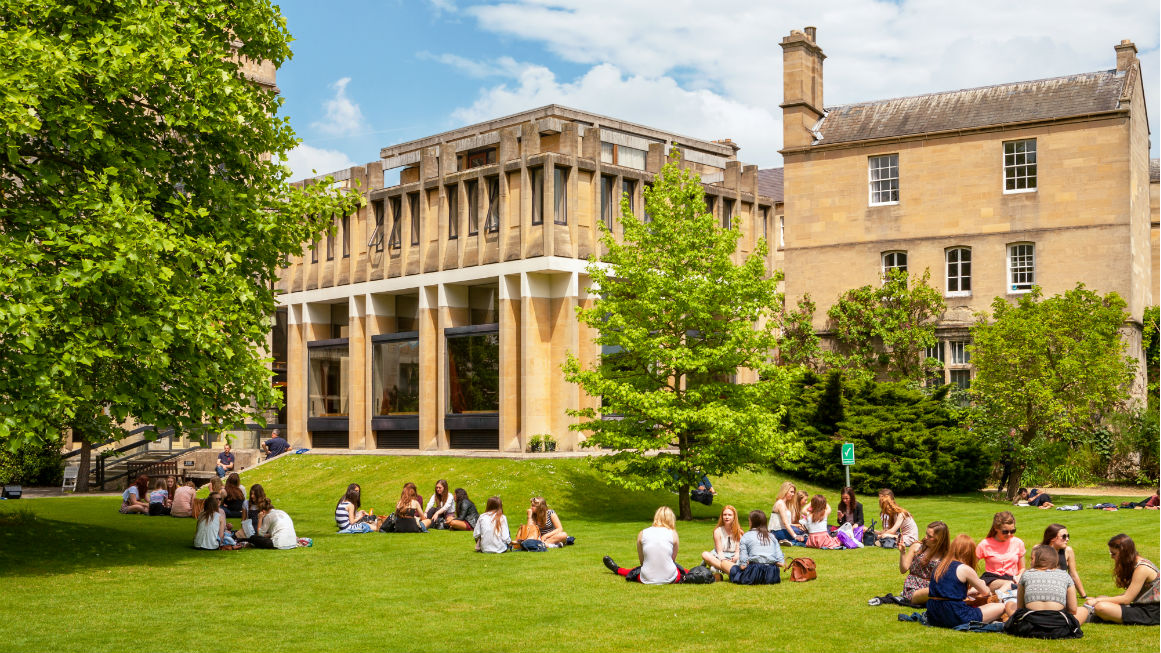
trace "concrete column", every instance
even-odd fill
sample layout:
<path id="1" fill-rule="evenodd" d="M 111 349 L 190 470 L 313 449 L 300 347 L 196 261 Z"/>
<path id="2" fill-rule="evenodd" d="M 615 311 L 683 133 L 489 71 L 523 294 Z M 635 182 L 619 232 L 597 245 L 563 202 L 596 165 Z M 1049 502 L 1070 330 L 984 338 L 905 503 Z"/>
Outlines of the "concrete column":
<path id="1" fill-rule="evenodd" d="M 348 319 L 349 346 L 348 391 L 348 413 L 349 447 L 353 449 L 374 449 L 374 439 L 370 430 L 369 399 L 370 387 L 369 342 L 367 331 L 367 296 L 354 296 L 349 298 Z"/>
<path id="2" fill-rule="evenodd" d="M 521 375 L 521 275 L 515 274 L 501 277 L 499 281 L 499 348 L 500 358 L 499 381 L 499 449 L 507 451 L 521 451 L 523 447 L 521 436 L 521 391 L 524 384 Z"/>
<path id="3" fill-rule="evenodd" d="M 441 329 L 439 325 L 437 287 L 419 287 L 418 329 L 419 335 L 419 402 L 420 406 L 419 433 L 419 447 L 422 451 L 441 448 L 441 442 L 446 442 L 443 426 L 444 405 L 440 388 L 442 376 L 439 366 L 442 362 L 441 352 L 444 346 Z"/>
<path id="4" fill-rule="evenodd" d="M 287 386 L 286 391 L 287 413 L 287 427 L 285 437 L 293 447 L 309 447 L 309 440 L 307 429 L 307 385 L 308 363 L 305 344 L 307 326 L 303 320 L 304 304 L 288 305 L 287 362 Z"/>
<path id="5" fill-rule="evenodd" d="M 560 368 L 569 353 L 577 353 L 579 348 L 579 323 L 575 316 L 578 294 L 578 273 L 555 274 L 551 279 L 551 305 L 552 309 L 551 354 L 547 379 L 552 390 L 553 401 L 549 418 L 550 431 L 562 449 L 575 449 L 575 435 L 567 429 L 573 419 L 564 411 L 579 407 L 580 387 L 565 380 Z"/>
<path id="6" fill-rule="evenodd" d="M 549 419 L 552 400 L 550 383 L 544 383 L 551 373 L 551 341 L 552 323 L 549 304 L 550 282 L 547 274 L 521 273 L 521 295 L 519 319 L 520 349 L 520 379 L 529 381 L 521 384 L 520 393 L 520 418 L 521 430 L 524 440 L 533 435 L 549 432 L 551 427 Z"/>

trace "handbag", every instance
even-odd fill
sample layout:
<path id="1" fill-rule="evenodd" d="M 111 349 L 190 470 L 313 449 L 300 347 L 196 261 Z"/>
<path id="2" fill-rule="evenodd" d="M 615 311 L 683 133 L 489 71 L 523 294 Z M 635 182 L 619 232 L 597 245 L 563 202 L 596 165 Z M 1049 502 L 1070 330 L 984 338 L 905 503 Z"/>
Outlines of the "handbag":
<path id="1" fill-rule="evenodd" d="M 685 574 L 681 582 L 687 584 L 710 584 L 716 581 L 713 571 L 703 564 L 692 568 Z"/>
<path id="2" fill-rule="evenodd" d="M 790 572 L 790 577 L 793 582 L 806 582 L 817 578 L 816 565 L 812 558 L 800 557 L 790 559 L 787 565 Z"/>
<path id="3" fill-rule="evenodd" d="M 871 525 L 864 530 L 861 540 L 864 546 L 872 547 L 875 546 L 876 540 L 876 533 L 874 529 L 876 521 L 872 519 Z"/>
<path id="4" fill-rule="evenodd" d="M 534 526 L 527 524 L 522 524 L 518 529 L 515 541 L 518 543 L 527 539 L 535 539 L 539 538 L 539 529 Z"/>

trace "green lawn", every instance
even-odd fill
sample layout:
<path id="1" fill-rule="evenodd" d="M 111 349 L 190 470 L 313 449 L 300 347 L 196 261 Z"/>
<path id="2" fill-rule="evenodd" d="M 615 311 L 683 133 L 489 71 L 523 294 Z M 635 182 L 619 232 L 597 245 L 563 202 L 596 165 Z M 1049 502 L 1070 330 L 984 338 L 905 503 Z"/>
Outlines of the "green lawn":
<path id="1" fill-rule="evenodd" d="M 119 515 L 117 497 L 0 501 L 0 595 L 5 603 L 0 626 L 0 651 L 184 651 L 455 650 L 510 651 L 519 649 L 737 651 L 777 650 L 948 651 L 1157 651 L 1159 629 L 1088 624 L 1083 640 L 1044 643 L 994 634 L 965 634 L 896 621 L 897 606 L 867 607 L 866 598 L 902 588 L 895 551 L 811 551 L 821 577 L 815 582 L 772 586 L 640 586 L 613 576 L 600 563 L 606 553 L 627 566 L 635 560 L 634 536 L 661 503 L 676 504 L 672 493 L 629 493 L 603 484 L 582 460 L 523 461 L 429 457 L 291 456 L 243 475 L 244 484 L 262 483 L 277 505 L 292 514 L 299 535 L 314 538 L 314 548 L 283 551 L 202 552 L 191 549 L 193 520 Z M 364 506 L 387 512 L 404 480 L 418 483 L 426 496 L 437 478 L 447 478 L 453 488 L 464 487 L 481 509 L 490 494 L 502 495 L 512 522 L 519 522 L 530 496 L 544 495 L 578 544 L 545 553 L 486 556 L 473 553 L 470 534 L 439 531 L 425 535 L 334 535 L 333 506 L 349 481 L 363 485 Z M 1105 541 L 1120 531 L 1131 534 L 1145 556 L 1158 560 L 1157 511 L 1062 512 L 1017 508 L 1018 532 L 1031 547 L 1048 524 L 1059 519 L 1069 527 L 1089 594 L 1114 593 Z M 708 547 L 719 503 L 768 510 L 781 477 L 770 474 L 744 474 L 717 480 L 718 500 L 712 508 L 695 504 L 695 522 L 679 524 L 682 565 L 693 566 Z M 999 505 L 980 495 L 899 499 L 922 526 L 935 518 L 947 521 L 953 531 L 982 537 Z M 869 517 L 874 499 L 863 498 Z"/>

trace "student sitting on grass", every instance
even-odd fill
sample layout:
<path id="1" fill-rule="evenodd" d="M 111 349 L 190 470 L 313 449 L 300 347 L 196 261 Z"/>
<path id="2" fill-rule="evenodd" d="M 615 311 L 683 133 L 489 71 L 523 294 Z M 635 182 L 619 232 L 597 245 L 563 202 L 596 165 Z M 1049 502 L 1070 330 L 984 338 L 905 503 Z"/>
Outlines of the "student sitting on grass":
<path id="1" fill-rule="evenodd" d="M 893 491 L 883 488 L 879 493 L 879 502 L 883 530 L 876 534 L 876 543 L 883 548 L 895 548 L 900 544 L 905 547 L 909 547 L 918 541 L 918 527 L 912 515 L 896 503 Z"/>
<path id="2" fill-rule="evenodd" d="M 991 603 L 976 607 L 966 604 L 969 587 L 975 589 L 979 595 L 986 595 L 990 592 L 987 586 L 976 573 L 975 542 L 966 534 L 959 534 L 949 547 L 948 554 L 935 569 L 932 576 L 927 604 L 927 620 L 930 625 L 951 628 L 974 621 L 988 623 L 998 620 L 1008 611 L 1007 603 Z M 1015 610 L 1015 605 L 1011 603 L 1011 609 Z"/>
<path id="3" fill-rule="evenodd" d="M 1114 564 L 1113 574 L 1116 586 L 1125 590 L 1121 595 L 1090 597 L 1078 612 L 1078 619 L 1083 622 L 1089 617 L 1095 622 L 1105 622 L 1132 625 L 1159 625 L 1159 598 L 1161 591 L 1161 575 L 1154 564 L 1138 554 L 1134 541 L 1125 534 L 1119 534 L 1108 540 L 1108 549 Z"/>
<path id="4" fill-rule="evenodd" d="M 334 516 L 336 524 L 341 533 L 370 532 L 370 526 L 364 522 L 365 518 L 373 514 L 373 511 L 367 512 L 360 509 L 361 503 L 361 487 L 357 484 L 351 483 L 336 505 Z"/>
<path id="5" fill-rule="evenodd" d="M 218 478 L 212 478 L 209 484 L 210 488 L 209 492 L 213 495 L 216 495 L 220 505 L 225 499 L 224 485 L 222 480 Z"/>
<path id="6" fill-rule="evenodd" d="M 1016 496 L 1015 505 L 1022 505 L 1025 503 L 1029 506 L 1038 507 L 1042 509 L 1049 509 L 1054 507 L 1050 496 L 1035 488 L 1030 491 L 1024 488 L 1019 488 Z"/>
<path id="7" fill-rule="evenodd" d="M 193 480 L 188 480 L 181 486 L 177 488 L 172 497 L 170 514 L 174 517 L 188 518 L 193 516 L 193 504 L 196 499 L 196 486 Z"/>
<path id="8" fill-rule="evenodd" d="M 875 597 L 868 601 L 868 605 L 892 604 L 918 606 L 923 606 L 927 601 L 931 577 L 936 567 L 947 554 L 949 543 L 949 529 L 943 521 L 935 521 L 927 525 L 924 539 L 908 547 L 899 546 L 900 555 L 899 566 L 900 573 L 907 574 L 901 594 L 897 597 L 890 593 L 882 597 Z"/>
<path id="9" fill-rule="evenodd" d="M 809 511 L 800 518 L 807 533 L 806 548 L 833 549 L 845 548 L 838 540 L 829 534 L 827 527 L 827 520 L 831 509 L 823 495 L 817 494 L 812 498 Z"/>
<path id="10" fill-rule="evenodd" d="M 1041 544 L 1050 546 L 1056 551 L 1058 558 L 1058 568 L 1067 572 L 1073 582 L 1079 599 L 1087 598 L 1086 592 L 1077 572 L 1075 553 L 1069 544 L 1070 534 L 1065 526 L 1058 524 L 1051 524 L 1046 528 Z"/>
<path id="11" fill-rule="evenodd" d="M 454 514 L 449 514 L 446 523 L 451 530 L 464 531 L 473 530 L 480 516 L 477 508 L 474 503 L 470 500 L 466 491 L 462 488 L 457 488 L 454 492 L 454 503 L 455 507 Z"/>
<path id="12" fill-rule="evenodd" d="M 424 515 L 417 492 L 417 487 L 414 483 L 408 482 L 403 487 L 400 498 L 395 507 L 396 520 L 394 533 L 415 533 L 428 532 L 422 520 Z"/>
<path id="13" fill-rule="evenodd" d="M 636 541 L 640 565 L 631 569 L 619 567 L 610 556 L 604 556 L 603 561 L 607 568 L 629 581 L 635 581 L 644 584 L 663 584 L 678 583 L 682 581 L 687 571 L 675 562 L 679 547 L 679 538 L 675 528 L 675 517 L 670 507 L 662 506 L 655 513 L 651 526 L 640 531 Z"/>
<path id="14" fill-rule="evenodd" d="M 1080 637 L 1079 633 L 1072 635 L 1081 628 L 1074 615 L 1077 611 L 1077 599 L 1076 588 L 1067 572 L 1058 568 L 1058 558 L 1056 550 L 1050 546 L 1041 544 L 1034 547 L 1031 552 L 1031 567 L 1022 574 L 1018 586 L 1016 611 L 1008 621 L 1005 631 L 1018 636 L 1043 638 Z"/>
<path id="15" fill-rule="evenodd" d="M 263 486 L 259 484 L 253 484 L 249 490 L 249 496 L 243 505 L 242 528 L 243 533 L 248 537 L 252 536 L 258 531 L 260 524 L 260 510 L 258 507 L 266 496 Z"/>
<path id="16" fill-rule="evenodd" d="M 194 548 L 208 550 L 215 550 L 225 546 L 233 547 L 236 543 L 232 534 L 227 528 L 226 518 L 216 494 L 211 493 L 204 501 L 204 507 L 202 512 L 196 520 L 195 534 L 193 544 Z"/>
<path id="17" fill-rule="evenodd" d="M 848 486 L 843 488 L 840 497 L 840 501 L 837 507 L 837 525 L 841 526 L 845 523 L 849 523 L 853 526 L 864 526 L 864 516 L 862 504 L 856 500 L 853 488 Z"/>
<path id="18" fill-rule="evenodd" d="M 530 503 L 530 507 L 527 511 L 527 524 L 536 528 L 540 536 L 540 540 L 549 548 L 562 546 L 567 543 L 571 543 L 571 539 L 562 527 L 560 519 L 554 510 L 549 509 L 543 497 L 534 497 Z"/>
<path id="19" fill-rule="evenodd" d="M 503 511 L 502 500 L 497 496 L 492 496 L 487 500 L 485 513 L 480 516 L 473 529 L 476 551 L 484 553 L 505 553 L 510 549 L 511 539 L 508 523 Z"/>
<path id="20" fill-rule="evenodd" d="M 149 493 L 149 516 L 169 515 L 171 511 L 169 494 L 166 488 L 166 481 L 159 478 L 155 485 L 155 489 Z"/>
<path id="21" fill-rule="evenodd" d="M 799 490 L 796 495 L 798 504 L 798 508 L 797 517 L 794 523 L 795 527 L 801 527 L 800 530 L 805 533 L 805 528 L 802 524 L 802 517 L 810 512 L 810 508 L 811 496 L 804 490 Z"/>
<path id="22" fill-rule="evenodd" d="M 429 499 L 424 510 L 425 516 L 421 521 L 426 528 L 445 529 L 447 520 L 453 516 L 455 511 L 455 504 L 450 492 L 447 480 L 440 479 L 435 485 L 434 492 Z"/>
<path id="23" fill-rule="evenodd" d="M 297 547 L 297 537 L 292 520 L 288 514 L 283 511 L 274 508 L 269 498 L 263 495 L 256 505 L 256 510 L 260 516 L 260 525 L 256 534 L 249 538 L 250 545 L 256 548 L 269 549 L 293 549 Z"/>
<path id="24" fill-rule="evenodd" d="M 240 482 L 240 476 L 236 473 L 230 473 L 226 480 L 224 488 L 224 497 L 222 501 L 222 506 L 225 513 L 228 518 L 242 518 L 243 514 L 243 509 L 246 498 L 244 489 Z"/>
<path id="25" fill-rule="evenodd" d="M 1014 588 L 1024 570 L 1025 545 L 1020 538 L 1015 537 L 1016 530 L 1015 519 L 1012 513 L 1008 511 L 995 513 L 992 525 L 985 539 L 980 542 L 975 552 L 976 557 L 984 563 L 984 573 L 981 577 L 992 591 L 1006 590 Z"/>
<path id="26" fill-rule="evenodd" d="M 799 513 L 796 488 L 792 482 L 786 481 L 781 485 L 770 515 L 770 531 L 778 541 L 791 542 L 793 546 L 805 546 L 805 531 L 794 528 L 793 524 L 798 521 Z"/>
<path id="27" fill-rule="evenodd" d="M 149 505 L 145 499 L 148 491 L 148 477 L 145 475 L 140 475 L 123 493 L 122 497 L 123 501 L 120 510 L 121 514 L 148 514 L 149 510 Z"/>
<path id="28" fill-rule="evenodd" d="M 171 503 L 176 494 L 178 487 L 177 481 L 175 477 L 171 475 L 166 477 L 165 482 L 165 488 Z"/>
<path id="29" fill-rule="evenodd" d="M 721 512 L 716 526 L 713 532 L 714 550 L 703 552 L 702 558 L 706 565 L 723 573 L 728 573 L 729 568 L 737 559 L 739 543 L 743 533 L 738 522 L 737 510 L 731 505 L 726 505 Z"/>
<path id="30" fill-rule="evenodd" d="M 754 510 L 749 515 L 749 529 L 742 537 L 739 543 L 739 553 L 737 562 L 729 567 L 727 572 L 729 579 L 732 583 L 745 585 L 776 584 L 780 582 L 780 568 L 785 566 L 785 559 L 778 541 L 768 530 L 765 513 L 760 510 Z"/>

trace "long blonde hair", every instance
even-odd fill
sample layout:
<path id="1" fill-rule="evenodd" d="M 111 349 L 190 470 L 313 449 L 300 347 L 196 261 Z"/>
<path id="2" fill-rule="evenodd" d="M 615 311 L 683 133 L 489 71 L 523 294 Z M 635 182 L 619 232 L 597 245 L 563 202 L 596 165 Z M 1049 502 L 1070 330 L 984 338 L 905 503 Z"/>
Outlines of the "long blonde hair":
<path id="1" fill-rule="evenodd" d="M 495 533 L 498 534 L 502 531 L 501 520 L 504 516 L 502 502 L 500 496 L 492 496 L 487 500 L 485 513 L 492 513 L 493 517 L 493 525 Z"/>
<path id="2" fill-rule="evenodd" d="M 879 502 L 881 513 L 884 517 L 884 527 L 889 528 L 894 525 L 898 516 L 902 515 L 903 518 L 908 518 L 912 515 L 895 502 L 893 493 L 889 491 L 880 491 L 879 496 Z"/>
<path id="3" fill-rule="evenodd" d="M 667 506 L 661 506 L 656 511 L 653 519 L 652 526 L 657 527 L 663 527 L 675 531 L 675 516 L 671 509 Z"/>
<path id="4" fill-rule="evenodd" d="M 723 507 L 716 526 L 722 529 L 724 533 L 726 530 L 723 519 L 725 513 L 728 511 L 732 512 L 734 517 L 731 531 L 726 534 L 735 541 L 739 541 L 742 536 L 743 532 L 738 521 L 738 513 L 736 509 L 733 505 L 727 505 Z"/>
<path id="5" fill-rule="evenodd" d="M 542 497 L 534 497 L 531 501 L 533 508 L 533 522 L 538 526 L 543 525 L 547 520 L 547 505 L 546 500 Z"/>

